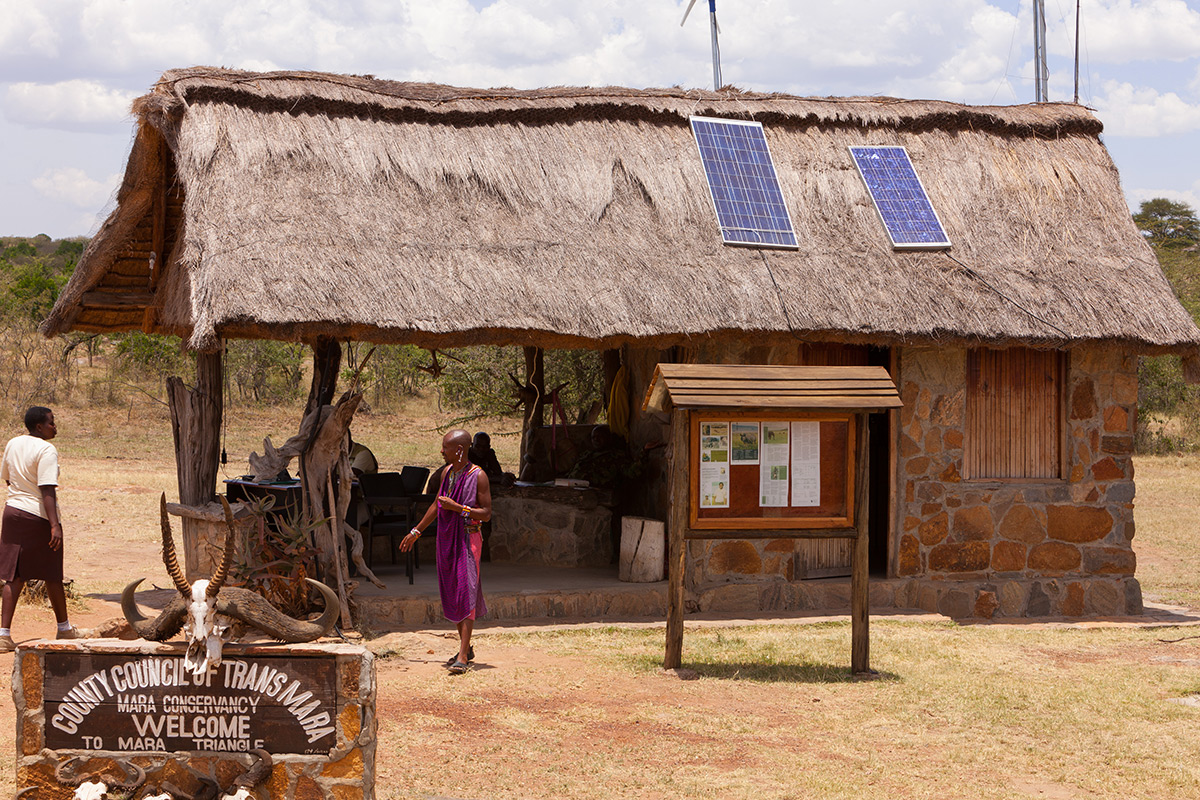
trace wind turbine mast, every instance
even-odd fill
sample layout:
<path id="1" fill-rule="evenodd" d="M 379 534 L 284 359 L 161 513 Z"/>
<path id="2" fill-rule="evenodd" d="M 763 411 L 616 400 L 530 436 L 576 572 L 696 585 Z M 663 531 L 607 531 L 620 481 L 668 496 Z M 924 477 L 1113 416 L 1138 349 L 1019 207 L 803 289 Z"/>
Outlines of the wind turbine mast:
<path id="1" fill-rule="evenodd" d="M 713 67 L 714 90 L 719 90 L 723 84 L 721 75 L 719 43 L 718 41 L 719 27 L 716 16 L 716 0 L 709 0 L 711 34 Z M 697 0 L 690 0 L 681 23 L 682 28 Z"/>

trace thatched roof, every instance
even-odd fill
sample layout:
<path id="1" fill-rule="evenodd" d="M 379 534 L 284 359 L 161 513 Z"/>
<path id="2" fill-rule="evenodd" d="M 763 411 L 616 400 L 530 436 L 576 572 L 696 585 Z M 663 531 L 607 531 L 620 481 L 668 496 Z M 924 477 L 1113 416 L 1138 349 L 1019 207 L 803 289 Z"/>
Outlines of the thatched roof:
<path id="1" fill-rule="evenodd" d="M 577 88 L 479 90 L 313 73 L 251 73 L 198 67 L 169 72 L 134 106 L 139 128 L 117 208 L 87 250 L 43 331 L 141 329 L 179 334 L 194 348 L 211 349 L 220 337 L 314 338 L 319 335 L 431 346 L 504 343 L 599 347 L 633 341 L 666 346 L 708 335 L 888 343 L 945 341 L 1068 346 L 1099 339 L 1149 352 L 1194 350 L 1200 333 L 1173 295 L 1151 252 L 1133 225 L 1096 118 L 1081 106 L 1052 104 L 992 108 L 884 98 L 805 98 L 724 90 Z M 723 246 L 688 120 L 691 113 L 762 121 L 800 241 L 799 252 Z M 860 144 L 906 145 L 955 246 L 945 253 L 893 251 L 846 147 Z"/>

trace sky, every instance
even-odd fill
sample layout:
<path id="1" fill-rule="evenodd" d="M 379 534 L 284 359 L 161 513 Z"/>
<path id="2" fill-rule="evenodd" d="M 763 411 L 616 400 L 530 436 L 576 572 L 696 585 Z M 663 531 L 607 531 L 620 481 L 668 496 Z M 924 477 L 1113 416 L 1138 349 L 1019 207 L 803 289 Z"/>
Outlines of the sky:
<path id="1" fill-rule="evenodd" d="M 679 25 L 688 0 L 0 0 L 0 235 L 91 236 L 111 209 L 133 137 L 130 104 L 170 68 L 204 65 L 256 70 L 301 69 L 478 87 L 532 88 L 557 85 L 712 88 L 712 65 L 707 3 L 700 0 L 684 26 Z M 1034 98 L 1032 0 L 717 0 L 723 80 L 740 88 L 812 96 L 884 96 L 1001 105 L 1030 103 Z M 1200 206 L 1200 0 L 1080 0 L 1079 100 L 1099 115 L 1131 209 L 1148 198 L 1163 197 Z M 1074 95 L 1076 1 L 1045 0 L 1049 50 L 1049 100 L 1070 102 Z"/>

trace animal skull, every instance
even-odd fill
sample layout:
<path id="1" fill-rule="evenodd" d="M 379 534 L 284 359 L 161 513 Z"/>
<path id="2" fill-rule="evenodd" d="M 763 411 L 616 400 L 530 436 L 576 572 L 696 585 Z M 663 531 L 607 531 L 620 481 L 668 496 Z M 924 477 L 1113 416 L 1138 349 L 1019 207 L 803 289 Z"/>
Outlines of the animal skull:
<path id="1" fill-rule="evenodd" d="M 77 756 L 61 762 L 55 767 L 55 779 L 61 785 L 76 785 L 72 800 L 106 800 L 109 786 L 132 792 L 145 782 L 145 770 L 133 762 L 115 761 L 112 766 L 114 772 L 94 773 L 88 774 L 86 780 L 79 774 L 81 767 L 87 766 L 87 759 Z"/>
<path id="2" fill-rule="evenodd" d="M 154 620 L 147 619 L 138 609 L 134 594 L 142 579 L 129 583 L 122 595 L 122 608 L 126 618 L 140 637 L 153 641 L 166 641 L 183 629 L 189 641 L 186 662 L 196 675 L 202 675 L 211 666 L 219 663 L 223 641 L 229 637 L 231 620 L 238 620 L 274 638 L 289 642 L 312 641 L 328 633 L 336 622 L 341 610 L 336 593 L 322 583 L 306 579 L 324 597 L 325 609 L 319 619 L 310 622 L 289 617 L 270 605 L 263 597 L 249 590 L 235 587 L 222 588 L 228 574 L 234 550 L 235 532 L 232 510 L 222 497 L 227 529 L 223 558 L 209 580 L 189 585 L 177 560 L 164 494 L 160 500 L 163 561 L 179 593 Z"/>
<path id="3" fill-rule="evenodd" d="M 88 781 L 79 785 L 76 789 L 73 795 L 73 800 L 104 800 L 107 796 L 107 785 L 101 781 Z"/>
<path id="4" fill-rule="evenodd" d="M 191 601 L 188 606 L 187 617 L 183 631 L 189 642 L 184 661 L 186 666 L 198 677 L 203 675 L 211 668 L 221 664 L 222 647 L 230 632 L 229 617 L 217 614 L 216 596 L 209 596 L 208 589 L 212 582 L 205 580 L 200 580 L 191 585 Z"/>

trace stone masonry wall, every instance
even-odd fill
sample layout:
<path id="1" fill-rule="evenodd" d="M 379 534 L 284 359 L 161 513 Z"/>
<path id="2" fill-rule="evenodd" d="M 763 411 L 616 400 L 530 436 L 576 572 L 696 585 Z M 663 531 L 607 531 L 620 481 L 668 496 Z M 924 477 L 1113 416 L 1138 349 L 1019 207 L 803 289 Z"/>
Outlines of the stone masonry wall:
<path id="1" fill-rule="evenodd" d="M 21 647 L 14 660 L 13 695 L 18 720 L 15 743 L 17 789 L 36 787 L 30 798 L 69 800 L 75 787 L 57 784 L 55 766 L 77 756 L 85 762 L 79 774 L 104 773 L 118 774 L 112 762 L 134 763 L 146 771 L 146 787 L 157 787 L 167 781 L 190 796 L 203 790 L 205 780 L 215 780 L 223 791 L 256 760 L 248 753 L 214 752 L 123 752 L 108 750 L 50 750 L 46 745 L 47 715 L 42 691 L 47 677 L 44 667 L 46 653 L 61 650 L 136 656 L 182 656 L 183 645 L 111 640 L 39 641 Z M 362 647 L 340 644 L 313 644 L 305 645 L 225 645 L 226 657 L 251 656 L 287 657 L 288 653 L 334 659 L 340 711 L 335 715 L 336 741 L 328 755 L 274 754 L 271 774 L 253 791 L 255 797 L 277 800 L 373 800 L 375 785 L 375 672 L 373 656 Z"/>
<path id="2" fill-rule="evenodd" d="M 910 579 L 897 592 L 896 603 L 961 617 L 1095 616 L 1142 613 L 1141 595 L 1135 572 L 1133 504 L 1134 492 L 1132 455 L 1137 396 L 1137 357 L 1097 347 L 1070 352 L 1066 390 L 1067 474 L 1063 480 L 1027 481 L 963 480 L 966 350 L 907 348 L 901 354 L 900 390 L 905 404 L 900 415 L 897 577 Z"/>

